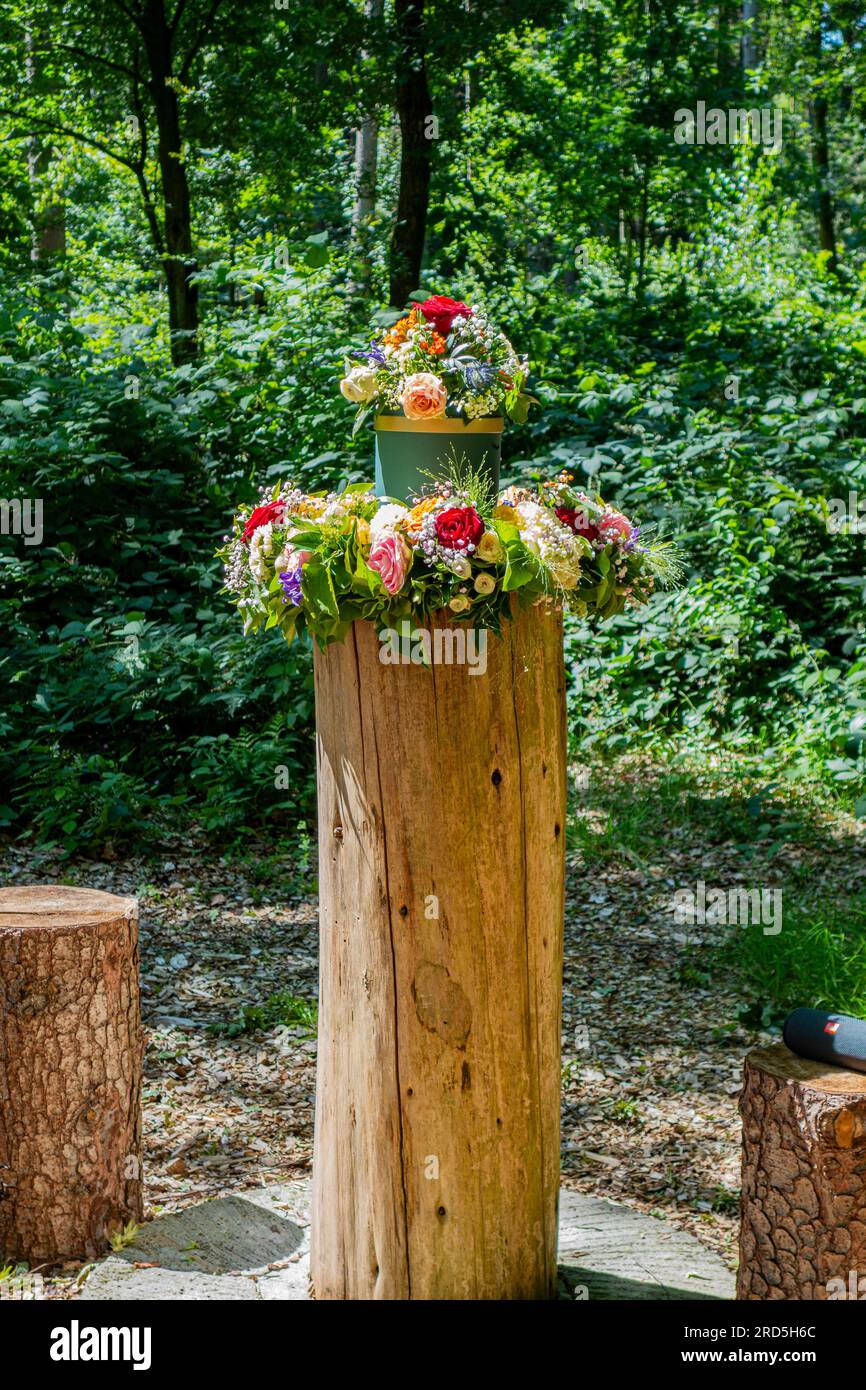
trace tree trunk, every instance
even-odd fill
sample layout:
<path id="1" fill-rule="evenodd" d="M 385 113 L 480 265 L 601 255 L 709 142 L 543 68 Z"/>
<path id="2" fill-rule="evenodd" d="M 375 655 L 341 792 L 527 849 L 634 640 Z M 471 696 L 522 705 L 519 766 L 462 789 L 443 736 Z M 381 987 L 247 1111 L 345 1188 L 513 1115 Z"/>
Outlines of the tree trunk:
<path id="1" fill-rule="evenodd" d="M 361 125 L 356 132 L 355 145 L 355 187 L 356 195 L 353 209 L 352 222 L 353 229 L 356 239 L 365 222 L 375 214 L 377 175 L 377 156 L 378 122 L 376 116 L 367 116 L 362 121 Z"/>
<path id="2" fill-rule="evenodd" d="M 34 134 L 27 143 L 27 162 L 34 209 L 31 250 L 31 259 L 35 262 L 50 261 L 66 253 L 66 222 L 64 201 L 56 196 L 51 185 L 51 168 L 53 161 L 53 149 L 49 140 Z M 33 33 L 29 29 L 25 35 L 27 81 L 37 94 L 46 90 L 46 84 L 39 72 L 34 50 L 35 46 Z"/>
<path id="3" fill-rule="evenodd" d="M 150 74 L 148 85 L 153 99 L 158 134 L 157 155 L 160 171 L 164 210 L 164 269 L 168 292 L 172 358 L 177 366 L 198 354 L 198 290 L 189 278 L 198 270 L 192 242 L 190 197 L 180 125 L 180 114 L 173 70 L 172 35 L 167 19 L 163 0 L 147 0 L 142 15 L 142 30 Z"/>
<path id="4" fill-rule="evenodd" d="M 376 211 L 378 144 L 378 119 L 376 115 L 367 113 L 355 133 L 355 158 L 354 163 L 355 197 L 352 214 L 352 233 L 353 253 L 349 289 L 352 294 L 362 293 L 368 289 L 371 275 L 369 236 L 369 224 Z M 383 0 L 365 0 L 365 29 L 369 32 L 370 24 L 377 24 L 382 15 Z M 362 64 L 370 56 L 362 51 Z"/>
<path id="5" fill-rule="evenodd" d="M 41 263 L 64 256 L 66 248 L 66 222 L 64 201 L 55 197 L 50 187 L 51 169 L 53 161 L 53 149 L 38 137 L 32 137 L 28 144 L 28 172 L 34 200 L 34 211 L 31 260 Z"/>
<path id="6" fill-rule="evenodd" d="M 737 1298 L 747 1300 L 822 1300 L 849 1296 L 846 1292 L 866 1270 L 866 1075 L 797 1057 L 781 1044 L 751 1052 L 746 1059 L 740 1109 L 743 1121 L 742 1216 Z"/>
<path id="7" fill-rule="evenodd" d="M 78 888 L 47 886 L 0 889 L 0 1261 L 38 1264 L 93 1257 L 105 1251 L 111 1233 L 142 1217 L 141 1142 L 141 1090 L 142 1038 L 139 1011 L 137 900 Z"/>
<path id="8" fill-rule="evenodd" d="M 757 0 L 743 0 L 742 9 L 743 28 L 742 47 L 742 66 L 744 74 L 755 70 L 758 66 L 759 60 L 758 56 L 757 35 L 758 5 Z"/>
<path id="9" fill-rule="evenodd" d="M 649 156 L 647 155 L 641 172 L 640 211 L 637 228 L 638 244 L 638 261 L 637 294 L 642 296 L 644 289 L 646 270 L 648 223 L 650 171 Z"/>
<path id="10" fill-rule="evenodd" d="M 555 1291 L 559 1159 L 560 1031 L 565 819 L 565 728 L 561 618 L 534 607 L 503 623 L 503 638 L 488 637 L 486 673 L 472 675 L 468 665 L 383 665 L 374 626 L 357 622 L 345 641 L 315 654 L 320 850 L 320 1010 L 313 1195 L 311 1280 L 318 1299 L 544 1299 Z"/>
<path id="11" fill-rule="evenodd" d="M 838 269 L 834 209 L 830 186 L 830 168 L 827 120 L 827 103 L 825 98 L 817 97 L 809 103 L 810 122 L 812 130 L 812 154 L 816 185 L 816 202 L 820 250 L 828 252 L 827 267 L 834 272 Z"/>
<path id="12" fill-rule="evenodd" d="M 390 249 L 390 303 L 397 308 L 404 307 L 409 295 L 419 286 L 426 231 L 431 171 L 432 120 L 431 101 L 426 73 L 424 23 L 424 0 L 395 0 L 395 23 L 400 46 L 397 72 L 396 103 L 401 135 L 401 152 L 398 202 Z"/>

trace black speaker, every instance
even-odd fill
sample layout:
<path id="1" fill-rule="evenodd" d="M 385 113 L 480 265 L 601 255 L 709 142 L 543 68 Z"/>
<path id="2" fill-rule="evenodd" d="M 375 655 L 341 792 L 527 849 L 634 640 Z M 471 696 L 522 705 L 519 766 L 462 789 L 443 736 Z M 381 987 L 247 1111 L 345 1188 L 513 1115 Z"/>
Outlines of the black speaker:
<path id="1" fill-rule="evenodd" d="M 793 1011 L 783 1024 L 783 1038 L 786 1045 L 792 1052 L 804 1057 L 866 1072 L 866 1020 L 840 1014 L 804 1007 Z"/>

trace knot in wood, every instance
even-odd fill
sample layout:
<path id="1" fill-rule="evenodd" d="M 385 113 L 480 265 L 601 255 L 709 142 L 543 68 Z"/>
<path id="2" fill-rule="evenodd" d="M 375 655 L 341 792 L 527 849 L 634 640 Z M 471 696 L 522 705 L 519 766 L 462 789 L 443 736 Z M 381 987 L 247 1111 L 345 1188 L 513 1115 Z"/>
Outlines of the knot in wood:
<path id="1" fill-rule="evenodd" d="M 424 1027 L 458 1049 L 464 1049 L 471 1028 L 472 1012 L 470 1002 L 461 986 L 451 979 L 446 969 L 430 962 L 422 962 L 418 968 L 412 987 L 417 1016 Z"/>

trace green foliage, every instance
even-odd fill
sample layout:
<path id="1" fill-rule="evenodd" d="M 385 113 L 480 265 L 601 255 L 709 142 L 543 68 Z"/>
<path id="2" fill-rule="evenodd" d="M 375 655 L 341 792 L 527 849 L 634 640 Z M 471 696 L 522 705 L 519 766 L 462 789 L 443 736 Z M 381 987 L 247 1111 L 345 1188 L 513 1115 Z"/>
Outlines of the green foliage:
<path id="1" fill-rule="evenodd" d="M 239 1020 L 225 1028 L 227 1036 L 233 1036 L 260 1031 L 270 1031 L 280 1026 L 301 1030 L 304 1036 L 315 1037 L 317 1029 L 317 1004 L 293 995 L 286 990 L 269 995 L 262 1005 L 244 1007 Z"/>
<path id="2" fill-rule="evenodd" d="M 154 97 L 134 16 L 138 7 L 0 1 L 0 498 L 43 498 L 46 538 L 40 547 L 0 534 L 0 827 L 69 848 L 157 836 L 169 822 L 232 840 L 263 825 L 281 832 L 307 813 L 313 765 L 310 647 L 269 635 L 243 641 L 212 557 L 238 508 L 281 480 L 311 492 L 371 477 L 370 421 L 353 438 L 336 371 L 388 295 L 386 267 L 398 196 L 401 142 L 392 103 L 404 60 L 389 4 L 373 19 L 357 0 L 211 6 L 202 0 L 180 6 L 172 53 L 180 148 L 191 200 L 189 274 L 198 296 L 200 351 L 172 367 L 161 237 L 166 211 Z M 823 780 L 834 802 L 866 816 L 866 596 L 862 532 L 831 530 L 835 499 L 866 498 L 866 273 L 863 204 L 863 20 L 856 7 L 760 6 L 758 70 L 743 76 L 737 7 L 540 0 L 537 5 L 444 0 L 426 34 L 436 117 L 425 255 L 418 291 L 480 301 L 531 359 L 532 422 L 508 429 L 503 446 L 504 482 L 525 482 L 563 469 L 684 549 L 689 587 L 596 629 L 569 617 L 570 727 L 574 755 L 587 763 L 642 748 L 666 757 L 683 748 L 745 769 L 747 798 L 780 783 Z M 785 141 L 773 156 L 748 143 L 690 147 L 673 139 L 675 113 L 697 103 L 780 107 Z M 378 179 L 370 217 L 352 226 L 355 189 L 347 133 L 367 114 L 378 118 Z M 828 246 L 818 118 L 825 107 L 835 255 Z M 39 251 L 39 236 L 63 226 L 64 251 Z M 605 832 L 592 829 L 591 853 L 605 853 Z M 527 580 L 515 554 L 510 587 Z"/>
<path id="3" fill-rule="evenodd" d="M 866 893 L 833 900 L 805 898 L 794 902 L 786 895 L 783 905 L 783 928 L 777 936 L 765 936 L 759 927 L 732 928 L 725 958 L 746 985 L 747 991 L 760 1015 L 756 1026 L 779 1025 L 793 1008 L 805 1006 L 862 1016 L 866 1015 Z"/>
<path id="4" fill-rule="evenodd" d="M 141 1228 L 133 1221 L 131 1221 L 109 1234 L 109 1243 L 112 1250 L 118 1252 L 133 1244 Z"/>
<path id="5" fill-rule="evenodd" d="M 310 652 L 301 644 L 290 653 L 263 644 L 245 644 L 218 594 L 222 576 L 211 555 L 243 489 L 251 490 L 247 461 L 257 448 L 272 462 L 272 445 L 249 438 L 240 460 L 238 400 L 257 386 L 227 351 L 190 385 L 189 373 L 149 370 L 132 379 L 141 394 L 129 396 L 130 370 L 106 368 L 86 353 L 73 373 L 57 351 L 46 350 L 18 362 L 10 353 L 0 365 L 3 409 L 0 433 L 0 495 L 43 499 L 44 544 L 28 548 L 17 536 L 0 537 L 0 600 L 5 618 L 0 643 L 0 672 L 7 692 L 0 715 L 0 766 L 3 772 L 2 823 L 31 826 L 38 837 L 70 848 L 106 839 L 120 840 L 157 831 L 160 816 L 193 818 L 210 831 L 233 833 L 251 818 L 284 821 L 309 796 L 312 769 Z M 268 362 L 257 383 L 265 397 L 278 389 Z M 276 768 L 289 768 L 288 787 L 275 787 Z"/>

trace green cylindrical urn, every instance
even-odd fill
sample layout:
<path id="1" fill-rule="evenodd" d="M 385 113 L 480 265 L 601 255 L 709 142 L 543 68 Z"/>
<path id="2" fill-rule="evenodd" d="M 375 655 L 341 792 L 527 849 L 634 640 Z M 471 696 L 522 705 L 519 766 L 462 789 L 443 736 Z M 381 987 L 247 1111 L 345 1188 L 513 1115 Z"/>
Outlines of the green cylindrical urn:
<path id="1" fill-rule="evenodd" d="M 430 484 L 431 478 L 447 474 L 449 460 L 455 459 L 489 475 L 494 491 L 498 489 L 503 421 L 499 416 L 468 421 L 448 417 L 418 421 L 399 415 L 380 415 L 375 418 L 375 495 L 392 497 L 405 502 Z"/>

